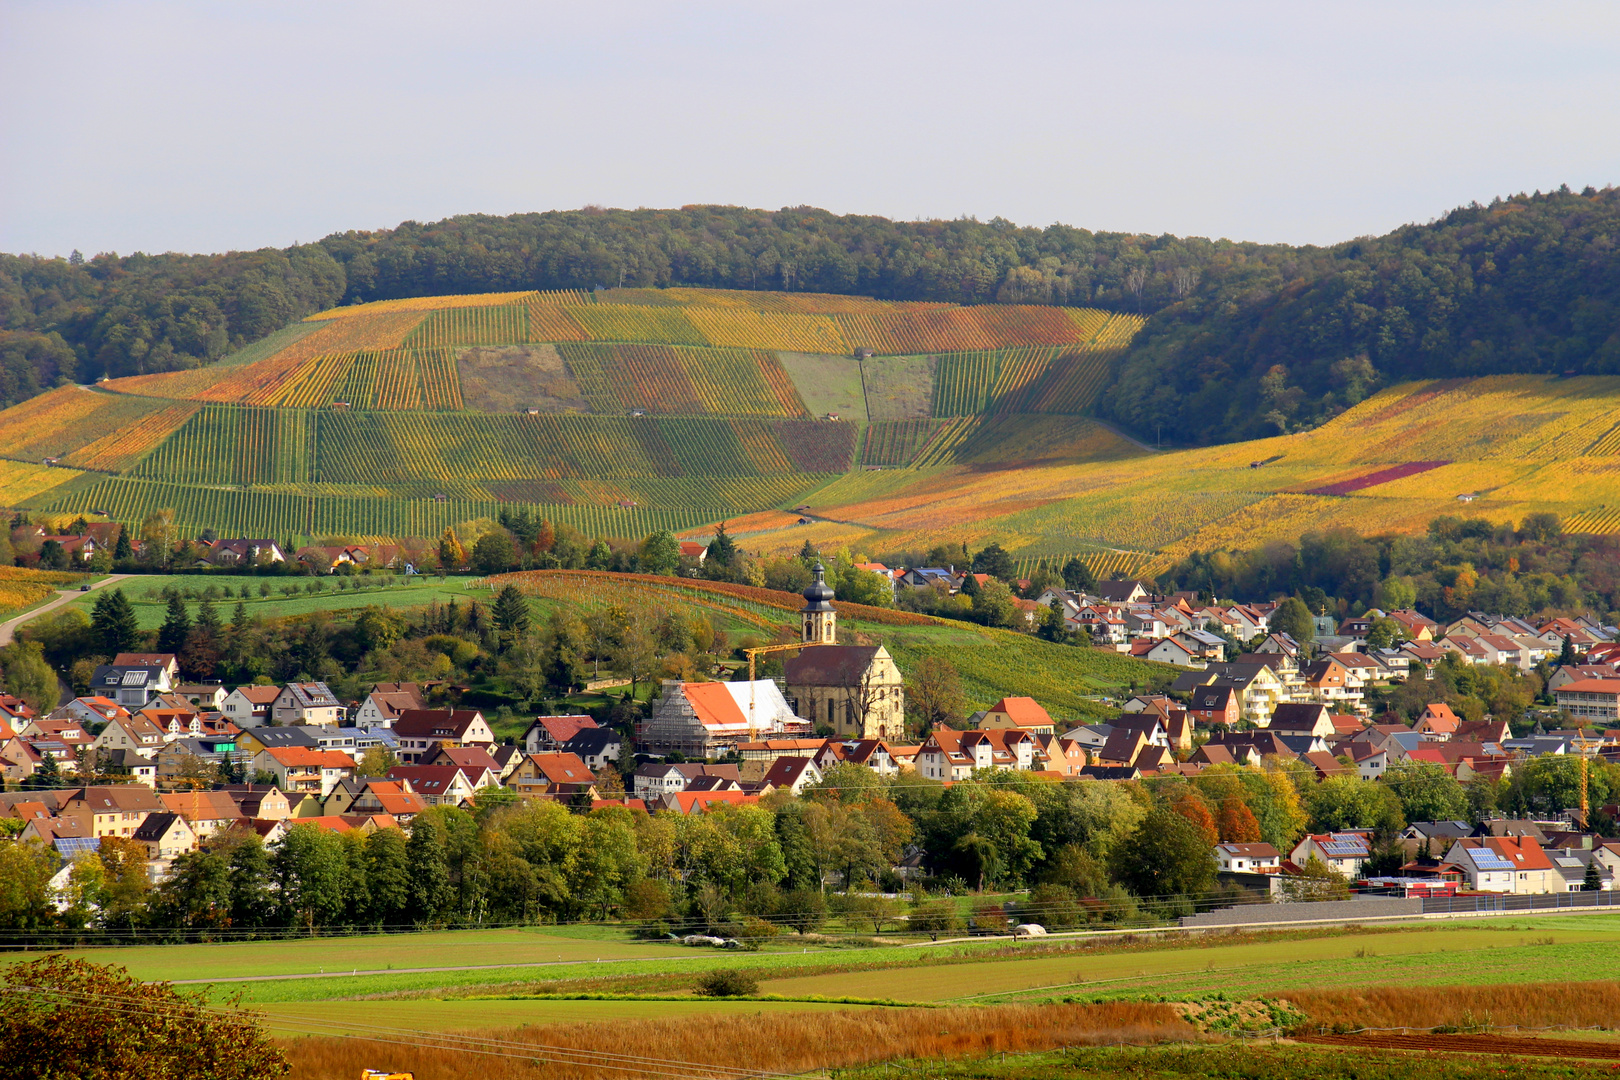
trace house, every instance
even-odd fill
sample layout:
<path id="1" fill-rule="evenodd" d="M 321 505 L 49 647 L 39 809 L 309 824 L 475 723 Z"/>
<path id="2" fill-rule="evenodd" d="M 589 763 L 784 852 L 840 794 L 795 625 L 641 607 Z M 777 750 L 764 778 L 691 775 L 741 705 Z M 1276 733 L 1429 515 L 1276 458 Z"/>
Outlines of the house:
<path id="1" fill-rule="evenodd" d="M 569 797 L 585 791 L 595 798 L 595 776 L 583 760 L 576 754 L 564 752 L 550 752 L 528 755 L 507 779 L 505 784 L 525 796 Z"/>
<path id="2" fill-rule="evenodd" d="M 265 749 L 295 747 L 319 749 L 319 743 L 312 730 L 301 727 L 258 726 L 245 729 L 234 737 L 237 749 L 250 757 Z"/>
<path id="3" fill-rule="evenodd" d="M 806 649 L 785 659 L 787 693 L 797 701 L 799 714 L 816 725 L 831 728 L 837 738 L 883 739 L 904 734 L 904 688 L 902 675 L 884 646 L 822 644 Z"/>
<path id="4" fill-rule="evenodd" d="M 406 708 L 427 708 L 427 702 L 424 685 L 414 682 L 376 682 L 366 700 L 357 712 L 356 719 L 362 726 L 375 727 L 391 727 L 398 714 Z"/>
<path id="5" fill-rule="evenodd" d="M 165 732 L 155 723 L 144 715 L 138 716 L 125 713 L 120 717 L 109 720 L 92 745 L 99 751 L 112 752 L 127 749 L 149 756 L 154 755 L 165 745 Z"/>
<path id="6" fill-rule="evenodd" d="M 1472 836 L 1473 828 L 1468 822 L 1456 820 L 1412 822 L 1400 833 L 1397 839 L 1409 861 L 1421 858 L 1426 850 L 1430 858 L 1439 860 L 1458 840 Z"/>
<path id="7" fill-rule="evenodd" d="M 1448 741 L 1459 729 L 1461 722 L 1449 705 L 1444 703 L 1432 703 L 1427 705 L 1418 718 L 1414 728 L 1427 741 Z"/>
<path id="8" fill-rule="evenodd" d="M 174 812 L 156 812 L 148 815 L 132 836 L 136 842 L 144 844 L 150 860 L 172 860 L 175 856 L 197 849 L 198 838 L 183 816 Z"/>
<path id="9" fill-rule="evenodd" d="M 1620 720 L 1620 678 L 1590 678 L 1577 680 L 1556 689 L 1554 694 L 1557 705 L 1577 718 L 1589 718 L 1610 721 Z"/>
<path id="10" fill-rule="evenodd" d="M 796 796 L 801 795 L 806 787 L 819 783 L 823 777 L 815 762 L 807 758 L 783 757 L 777 759 L 764 774 L 760 784 L 760 790 L 787 790 Z"/>
<path id="11" fill-rule="evenodd" d="M 1018 729 L 977 730 L 964 732 L 938 726 L 925 739 L 916 758 L 916 769 L 919 774 L 930 779 L 953 781 L 968 778 L 975 769 L 998 768 L 1020 770 L 1032 770 L 1034 761 L 1034 736 Z"/>
<path id="12" fill-rule="evenodd" d="M 1291 702 L 1277 704 L 1267 729 L 1281 735 L 1296 734 L 1327 738 L 1338 734 L 1329 707 L 1322 702 Z"/>
<path id="13" fill-rule="evenodd" d="M 698 763 L 656 763 L 640 766 L 632 776 L 632 789 L 635 796 L 650 802 L 687 789 L 689 785 L 700 777 L 718 777 L 740 786 L 740 777 L 738 767 L 734 765 L 709 765 Z"/>
<path id="14" fill-rule="evenodd" d="M 119 705 L 110 698 L 97 695 L 91 695 L 76 698 L 57 709 L 51 714 L 53 718 L 78 720 L 81 724 L 99 724 L 108 723 L 118 718 L 129 715 L 130 711 Z"/>
<path id="15" fill-rule="evenodd" d="M 1188 712 L 1195 720 L 1214 725 L 1229 725 L 1237 723 L 1241 718 L 1240 695 L 1236 686 L 1201 686 L 1192 690 L 1188 705 Z"/>
<path id="16" fill-rule="evenodd" d="M 984 713 L 978 725 L 979 729 L 1019 729 L 1035 735 L 1052 735 L 1054 731 L 1054 722 L 1045 709 L 1031 697 L 1004 697 Z"/>
<path id="17" fill-rule="evenodd" d="M 234 538 L 216 540 L 209 547 L 208 562 L 223 567 L 262 566 L 286 562 L 286 554 L 274 540 L 262 539 Z"/>
<path id="18" fill-rule="evenodd" d="M 282 791 L 292 794 L 312 793 L 324 799 L 340 779 L 353 775 L 355 763 L 350 756 L 339 751 L 313 749 L 304 747 L 287 747 L 262 750 L 253 756 L 251 764 L 254 771 L 269 773 L 276 777 L 277 785 Z"/>
<path id="19" fill-rule="evenodd" d="M 1522 894 L 1566 891 L 1562 875 L 1534 837 L 1493 836 L 1458 839 L 1447 852 L 1444 861 L 1457 866 L 1462 870 L 1471 888 L 1476 890 Z"/>
<path id="20" fill-rule="evenodd" d="M 114 656 L 111 666 L 128 667 L 158 667 L 163 669 L 167 680 L 171 685 L 179 680 L 179 668 L 177 656 L 172 653 L 119 653 Z"/>
<path id="21" fill-rule="evenodd" d="M 324 802 L 323 808 L 328 815 L 389 815 L 398 825 L 405 826 L 419 813 L 426 809 L 428 804 L 420 795 L 407 789 L 404 781 L 354 777 L 341 780 Z"/>
<path id="22" fill-rule="evenodd" d="M 338 725 L 344 718 L 343 706 L 324 682 L 295 683 L 286 684 L 272 703 L 271 714 L 274 723 L 281 726 Z"/>
<path id="23" fill-rule="evenodd" d="M 119 749 L 108 751 L 97 751 L 96 770 L 107 776 L 128 777 L 130 782 L 156 788 L 158 767 L 154 759 L 147 757 L 132 749 Z"/>
<path id="24" fill-rule="evenodd" d="M 188 823 L 196 837 L 200 840 L 224 831 L 243 819 L 243 812 L 227 791 L 184 791 L 165 793 L 159 796 L 166 810 L 178 814 Z"/>
<path id="25" fill-rule="evenodd" d="M 593 772 L 621 760 L 623 740 L 619 733 L 611 729 L 596 727 L 581 730 L 562 745 L 562 752 L 571 753 L 582 759 Z"/>
<path id="26" fill-rule="evenodd" d="M 902 768 L 891 747 L 883 740 L 853 740 L 847 741 L 821 740 L 818 751 L 811 755 L 819 770 L 823 775 L 836 764 L 849 764 L 867 767 L 880 776 L 896 776 Z"/>
<path id="27" fill-rule="evenodd" d="M 569 740 L 582 730 L 598 728 L 597 722 L 591 717 L 586 715 L 569 715 L 565 716 L 538 716 L 531 722 L 522 739 L 522 744 L 526 752 L 532 754 L 558 751 Z"/>
<path id="28" fill-rule="evenodd" d="M 397 766 L 389 770 L 387 780 L 405 781 L 409 790 L 419 796 L 428 806 L 443 805 L 459 806 L 471 803 L 478 789 L 475 783 L 462 769 L 452 766 Z"/>
<path id="29" fill-rule="evenodd" d="M 1345 667 L 1329 656 L 1311 662 L 1302 666 L 1300 670 L 1305 692 L 1312 699 L 1360 711 L 1364 697 L 1361 680 L 1355 676 Z"/>
<path id="30" fill-rule="evenodd" d="M 211 786 L 218 777 L 218 770 L 236 760 L 247 761 L 246 755 L 239 754 L 232 737 L 199 737 L 180 737 L 167 743 L 154 757 L 158 783 L 165 788 Z"/>
<path id="31" fill-rule="evenodd" d="M 485 771 L 497 777 L 502 769 L 485 747 L 460 747 L 440 746 L 436 752 L 421 763 L 432 766 L 448 765 L 464 769 L 471 776 L 481 776 Z"/>
<path id="32" fill-rule="evenodd" d="M 91 691 L 97 696 L 110 698 L 122 707 L 132 710 L 142 708 L 157 695 L 169 692 L 172 687 L 168 670 L 160 665 L 101 665 L 94 670 L 90 682 Z"/>
<path id="33" fill-rule="evenodd" d="M 282 689 L 276 686 L 240 686 L 226 696 L 220 707 L 222 712 L 239 726 L 245 728 L 268 724 L 272 721 L 271 710 Z"/>
<path id="34" fill-rule="evenodd" d="M 753 805 L 759 802 L 760 796 L 738 790 L 701 792 L 695 791 L 683 791 L 667 795 L 659 806 L 663 809 L 685 815 L 703 812 L 713 805 Z"/>
<path id="35" fill-rule="evenodd" d="M 74 719 L 32 719 L 17 732 L 20 737 L 32 740 L 46 740 L 60 744 L 66 748 L 68 760 L 75 760 L 79 751 L 93 747 L 96 739 L 88 733 L 80 722 Z"/>
<path id="36" fill-rule="evenodd" d="M 1038 770 L 1057 774 L 1064 777 L 1077 776 L 1090 763 L 1085 748 L 1075 741 L 1064 737 L 1050 734 L 1035 734 L 1034 767 Z"/>
<path id="37" fill-rule="evenodd" d="M 481 712 L 476 710 L 410 709 L 400 714 L 392 729 L 399 743 L 398 756 L 406 764 L 420 764 L 430 760 L 440 746 L 474 746 L 493 747 L 496 739 Z"/>
<path id="38" fill-rule="evenodd" d="M 1337 832 L 1326 834 L 1307 834 L 1291 851 L 1289 859 L 1294 865 L 1303 867 L 1313 855 L 1326 865 L 1351 880 L 1359 876 L 1363 865 L 1372 854 L 1368 835 L 1360 832 Z"/>
<path id="39" fill-rule="evenodd" d="M 165 808 L 151 789 L 137 785 L 109 785 L 105 786 L 90 786 L 72 791 L 58 806 L 58 816 L 79 819 L 85 827 L 85 835 L 97 837 L 112 836 L 132 838 L 148 814 L 164 812 Z"/>
<path id="40" fill-rule="evenodd" d="M 1129 650 L 1131 655 L 1141 659 L 1182 667 L 1192 668 L 1202 666 L 1207 659 L 1178 637 L 1166 637 L 1159 639 L 1143 639 L 1133 643 Z"/>
<path id="41" fill-rule="evenodd" d="M 1097 584 L 1096 593 L 1101 599 L 1111 604 L 1133 604 L 1151 597 L 1151 583 L 1133 579 L 1126 580 L 1102 582 Z"/>
<path id="42" fill-rule="evenodd" d="M 763 735 L 809 735 L 808 724 L 796 717 L 774 680 L 697 683 L 664 680 L 661 698 L 652 715 L 638 725 L 638 749 L 653 757 L 676 752 L 694 760 L 721 756 L 741 743 L 757 741 Z"/>
<path id="43" fill-rule="evenodd" d="M 1218 870 L 1222 872 L 1281 874 L 1281 856 L 1275 847 L 1266 843 L 1220 843 L 1214 849 Z"/>
<path id="44" fill-rule="evenodd" d="M 219 789 L 231 797 L 246 819 L 281 820 L 291 816 L 291 804 L 285 793 L 273 785 L 239 784 L 226 784 Z"/>

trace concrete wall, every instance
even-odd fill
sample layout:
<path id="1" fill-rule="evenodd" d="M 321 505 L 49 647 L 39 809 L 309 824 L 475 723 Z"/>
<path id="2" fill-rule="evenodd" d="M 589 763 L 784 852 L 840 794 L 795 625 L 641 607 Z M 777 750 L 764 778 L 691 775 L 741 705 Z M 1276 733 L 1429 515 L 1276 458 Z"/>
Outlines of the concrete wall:
<path id="1" fill-rule="evenodd" d="M 1183 918 L 1181 922 L 1184 927 L 1232 926 L 1272 923 L 1384 918 L 1422 915 L 1424 902 L 1419 898 L 1369 897 L 1348 900 L 1307 903 L 1260 903 L 1220 909 Z"/>

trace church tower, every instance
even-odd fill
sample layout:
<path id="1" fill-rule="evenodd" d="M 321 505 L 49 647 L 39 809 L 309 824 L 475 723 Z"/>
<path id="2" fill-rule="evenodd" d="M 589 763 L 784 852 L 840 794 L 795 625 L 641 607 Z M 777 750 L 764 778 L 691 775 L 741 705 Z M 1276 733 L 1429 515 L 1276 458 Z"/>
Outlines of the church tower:
<path id="1" fill-rule="evenodd" d="M 815 580 L 803 593 L 806 603 L 801 610 L 803 622 L 803 642 L 807 644 L 836 644 L 836 613 L 831 602 L 834 596 L 834 590 L 825 584 L 825 568 L 819 561 L 814 568 Z"/>

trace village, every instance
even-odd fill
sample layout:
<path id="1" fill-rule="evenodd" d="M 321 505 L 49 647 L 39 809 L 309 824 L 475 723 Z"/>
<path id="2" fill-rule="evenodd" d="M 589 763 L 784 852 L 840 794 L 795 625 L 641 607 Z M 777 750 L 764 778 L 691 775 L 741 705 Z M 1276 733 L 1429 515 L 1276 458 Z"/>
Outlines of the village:
<path id="1" fill-rule="evenodd" d="M 362 701 L 342 702 L 324 682 L 234 686 L 182 682 L 176 655 L 124 653 L 94 670 L 90 691 L 41 716 L 15 695 L 0 697 L 0 757 L 8 790 L 0 796 L 0 826 L 12 842 L 47 854 L 55 895 L 65 897 L 77 863 L 113 845 L 140 858 L 150 886 L 161 886 L 188 857 L 250 834 L 271 851 L 301 828 L 337 835 L 404 831 L 437 807 L 479 814 L 511 805 L 548 804 L 575 815 L 699 818 L 758 808 L 779 814 L 792 801 L 892 799 L 911 817 L 865 876 L 840 868 L 817 871 L 813 887 L 909 889 L 961 861 L 927 848 L 929 827 L 916 792 L 995 787 L 1000 777 L 1026 791 L 1137 789 L 1140 804 L 1167 803 L 1205 842 L 1198 879 L 1236 903 L 1373 895 L 1423 898 L 1612 892 L 1620 862 L 1613 788 L 1602 775 L 1620 760 L 1620 646 L 1615 629 L 1588 619 L 1557 619 L 1542 625 L 1474 613 L 1443 627 L 1411 610 L 1372 613 L 1321 629 L 1313 647 L 1271 627 L 1277 604 L 1199 606 L 1193 596 L 1156 597 L 1144 581 L 1101 582 L 1093 593 L 1048 589 L 1037 602 L 1103 647 L 1171 663 L 1183 670 L 1165 690 L 1128 696 L 1106 722 L 1063 724 L 1032 697 L 1005 697 L 958 728 L 939 724 L 907 740 L 906 679 L 882 644 L 839 644 L 838 612 L 820 564 L 803 598 L 800 641 L 786 646 L 782 678 L 662 682 L 650 711 L 624 731 L 585 715 L 535 716 L 519 738 L 500 741 L 478 708 L 430 707 L 418 683 L 378 683 Z M 1397 684 L 1420 689 L 1440 665 L 1548 666 L 1553 723 L 1515 737 L 1506 720 L 1464 718 L 1440 700 L 1426 705 L 1413 724 L 1369 714 L 1367 692 Z M 1507 815 L 1483 792 L 1504 792 L 1518 774 L 1540 774 L 1540 814 Z M 1282 824 L 1255 793 L 1288 790 L 1300 812 Z M 998 872 L 994 855 L 980 859 L 981 880 L 1016 886 L 1037 876 Z M 1454 806 L 1446 820 L 1407 820 L 1402 807 Z M 1372 648 L 1367 634 L 1389 620 L 1403 641 Z M 1363 809 L 1337 810 L 1323 794 L 1340 789 Z M 1231 655 L 1230 640 L 1254 642 L 1252 650 Z"/>

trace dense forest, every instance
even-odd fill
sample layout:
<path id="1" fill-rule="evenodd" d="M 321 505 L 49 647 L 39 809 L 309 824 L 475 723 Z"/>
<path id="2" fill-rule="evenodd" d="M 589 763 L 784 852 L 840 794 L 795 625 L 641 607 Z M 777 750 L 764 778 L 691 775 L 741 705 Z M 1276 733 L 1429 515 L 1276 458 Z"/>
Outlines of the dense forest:
<path id="1" fill-rule="evenodd" d="M 674 210 L 579 210 L 495 217 L 474 215 L 374 232 L 347 232 L 294 248 L 202 256 L 101 254 L 88 259 L 0 255 L 0 405 L 13 403 L 59 383 L 204 365 L 296 318 L 334 304 L 421 295 L 531 289 L 682 285 L 863 294 L 893 299 L 1090 305 L 1152 316 L 1099 407 L 1105 415 L 1140 432 L 1162 429 L 1167 442 L 1205 443 L 1294 431 L 1325 420 L 1387 381 L 1507 372 L 1620 373 L 1620 270 L 1614 255 L 1620 191 L 1561 191 L 1460 208 L 1434 222 L 1322 248 L 1016 226 L 1002 219 L 904 222 L 797 207 L 774 212 L 701 205 Z"/>

